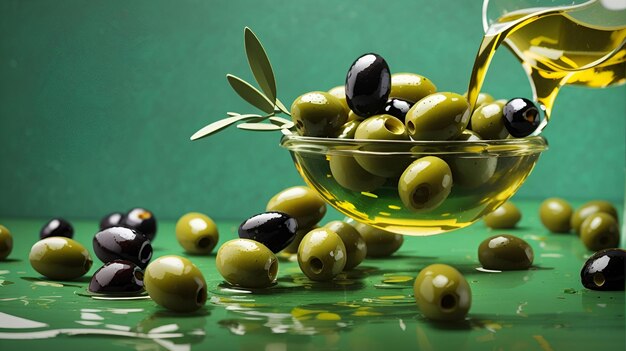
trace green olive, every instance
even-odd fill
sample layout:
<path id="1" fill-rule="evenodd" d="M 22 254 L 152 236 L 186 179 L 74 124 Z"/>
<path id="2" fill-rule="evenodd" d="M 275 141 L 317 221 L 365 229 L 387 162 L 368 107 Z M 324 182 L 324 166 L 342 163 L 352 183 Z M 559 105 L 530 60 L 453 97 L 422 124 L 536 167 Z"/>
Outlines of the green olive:
<path id="1" fill-rule="evenodd" d="M 391 256 L 394 253 L 402 246 L 404 239 L 402 235 L 390 232 L 377 228 L 368 225 L 363 223 L 356 222 L 352 225 L 361 235 L 366 244 L 367 250 L 367 257 L 378 258 Z"/>
<path id="2" fill-rule="evenodd" d="M 429 79 L 417 74 L 409 73 L 397 73 L 391 75 L 391 89 L 389 98 L 399 98 L 414 103 L 427 96 L 437 91 L 436 86 Z"/>
<path id="3" fill-rule="evenodd" d="M 350 110 L 348 114 L 348 121 L 363 121 L 365 118 L 356 114 L 354 111 Z"/>
<path id="4" fill-rule="evenodd" d="M 354 157 L 341 155 L 329 155 L 329 164 L 332 176 L 339 185 L 346 189 L 359 192 L 366 191 L 372 191 L 385 184 L 386 178 L 375 175 L 366 170 L 358 163 Z"/>
<path id="5" fill-rule="evenodd" d="M 571 227 L 570 223 L 573 212 L 572 206 L 565 200 L 558 198 L 550 198 L 545 200 L 544 200 L 540 206 L 539 211 L 540 220 L 547 229 L 555 233 L 565 233 L 570 231 Z"/>
<path id="6" fill-rule="evenodd" d="M 347 257 L 345 245 L 339 235 L 327 228 L 318 228 L 312 230 L 304 236 L 299 246 L 297 256 L 299 265 L 303 273 L 310 279 L 316 281 L 327 281 L 332 279 L 342 272 L 346 264 Z"/>
<path id="7" fill-rule="evenodd" d="M 345 85 L 341 85 L 333 88 L 328 91 L 329 94 L 334 96 L 338 98 L 344 108 L 347 114 L 350 110 L 350 109 L 347 103 L 345 92 Z"/>
<path id="8" fill-rule="evenodd" d="M 370 173 L 380 177 L 394 177 L 400 175 L 410 161 L 405 157 L 391 157 L 387 154 L 390 150 L 388 145 L 368 145 L 362 149 L 371 154 L 360 154 L 354 157 L 361 167 Z M 354 139 L 391 140 L 409 140 L 404 124 L 394 116 L 383 114 L 370 117 L 360 123 L 356 130 Z"/>
<path id="9" fill-rule="evenodd" d="M 299 229 L 311 228 L 321 220 L 327 212 L 326 204 L 316 192 L 307 186 L 296 186 L 282 190 L 270 199 L 266 207 L 266 211 L 272 211 L 283 212 L 293 217 L 297 220 Z"/>
<path id="10" fill-rule="evenodd" d="M 316 91 L 303 94 L 294 101 L 291 107 L 291 116 L 298 132 L 303 136 L 320 137 L 331 137 L 335 136 L 340 128 L 347 120 L 347 112 L 339 99 L 329 93 Z"/>
<path id="11" fill-rule="evenodd" d="M 518 208 L 511 202 L 507 201 L 499 207 L 492 212 L 484 216 L 484 221 L 486 225 L 490 228 L 495 229 L 507 229 L 514 228 L 521 219 L 522 215 Z"/>
<path id="12" fill-rule="evenodd" d="M 360 264 L 366 256 L 367 252 L 367 247 L 365 242 L 358 231 L 350 224 L 340 221 L 331 221 L 324 226 L 337 234 L 342 240 L 346 248 L 346 252 L 347 258 L 344 270 L 350 270 Z"/>
<path id="13" fill-rule="evenodd" d="M 313 228 L 307 228 L 303 229 L 298 229 L 296 232 L 295 238 L 294 239 L 286 248 L 281 251 L 288 254 L 295 254 L 298 252 L 298 248 L 303 238 L 310 230 L 315 229 Z M 314 228 L 318 228 L 317 226 Z"/>
<path id="14" fill-rule="evenodd" d="M 249 239 L 233 239 L 225 243 L 219 248 L 216 258 L 216 266 L 219 272 L 225 280 L 231 284 L 248 288 L 265 288 L 274 285 L 278 270 L 278 262 L 276 257 L 271 250 L 259 242 Z"/>
<path id="15" fill-rule="evenodd" d="M 206 302 L 207 296 L 207 287 L 206 282 L 200 270 L 188 259 L 183 257 L 172 255 L 166 255 L 158 258 L 150 263 L 146 268 L 144 275 L 144 284 L 146 289 L 152 300 L 164 308 L 177 312 L 193 312 L 203 307 Z"/>
<path id="16" fill-rule="evenodd" d="M 497 157 L 493 156 L 479 155 L 475 155 L 467 156 L 459 155 L 446 160 L 451 170 L 454 181 L 453 185 L 471 189 L 476 188 L 488 182 L 494 176 L 497 166 Z M 482 140 L 478 134 L 470 130 L 465 130 L 454 140 L 471 141 L 477 141 Z"/>
<path id="17" fill-rule="evenodd" d="M 490 237 L 481 242 L 478 249 L 478 258 L 483 268 L 495 270 L 521 270 L 528 269 L 533 264 L 534 255 L 532 247 L 524 240 L 515 236 L 506 234 L 503 234 Z"/>
<path id="18" fill-rule="evenodd" d="M 579 235 L 582 222 L 589 216 L 594 213 L 603 212 L 608 214 L 612 216 L 617 220 L 618 218 L 617 211 L 613 205 L 610 202 L 601 200 L 594 200 L 586 203 L 579 207 L 574 213 L 571 218 L 571 228 Z"/>
<path id="19" fill-rule="evenodd" d="M 358 126 L 355 133 L 355 139 L 391 140 L 409 140 L 405 127 L 399 119 L 393 116 L 386 114 L 380 114 L 368 118 L 361 122 Z"/>
<path id="20" fill-rule="evenodd" d="M 64 237 L 49 237 L 39 241 L 32 246 L 29 256 L 31 266 L 39 273 L 53 280 L 72 280 L 80 277 L 86 274 L 91 267 L 93 262 L 89 253 L 85 247 L 75 240 Z"/>
<path id="21" fill-rule="evenodd" d="M 494 101 L 494 98 L 490 94 L 481 92 L 478 96 L 476 102 L 474 106 L 474 111 L 479 107 L 485 104 L 486 104 L 490 103 Z M 467 98 L 467 92 L 462 95 L 466 98 Z"/>
<path id="22" fill-rule="evenodd" d="M 580 238 L 583 243 L 589 250 L 596 251 L 609 248 L 614 248 L 618 246 L 620 235 L 618 222 L 612 215 L 602 212 L 598 212 L 588 216 L 583 222 L 580 227 Z"/>
<path id="23" fill-rule="evenodd" d="M 463 320 L 467 314 L 471 306 L 472 296 L 470 287 L 466 280 L 460 272 L 453 267 L 443 264 L 433 264 L 421 270 L 414 282 L 414 293 L 417 305 L 426 318 L 437 321 L 456 321 Z"/>
<path id="24" fill-rule="evenodd" d="M 452 173 L 450 168 L 447 163 L 438 157 L 431 156 L 427 156 L 416 160 L 402 173 L 398 183 L 398 193 L 403 204 L 409 209 L 416 212 L 425 212 L 435 209 L 443 203 L 450 193 L 452 186 Z"/>
<path id="25" fill-rule="evenodd" d="M 470 118 L 470 109 L 469 104 L 465 98 L 458 94 L 447 92 L 440 92 L 429 95 L 415 103 L 409 110 L 406 115 L 406 124 L 409 135 L 415 140 L 449 140 L 457 138 L 467 126 Z"/>
<path id="26" fill-rule="evenodd" d="M 504 103 L 498 102 L 493 102 L 491 103 L 485 104 L 477 108 L 473 113 L 470 120 L 471 129 L 480 135 L 486 140 L 506 139 L 508 137 L 509 133 L 504 124 L 503 111 Z"/>
<path id="27" fill-rule="evenodd" d="M 336 137 L 342 139 L 354 139 L 355 134 L 357 128 L 361 121 L 359 120 L 350 120 L 341 126 Z"/>
<path id="28" fill-rule="evenodd" d="M 214 221 L 204 214 L 194 212 L 190 212 L 182 216 L 177 222 L 175 228 L 176 239 L 186 252 L 193 254 L 210 254 L 217 244 L 219 239 L 218 229 Z"/>
<path id="29" fill-rule="evenodd" d="M 6 259 L 11 252 L 13 247 L 13 239 L 11 233 L 5 226 L 1 225 L 0 226 L 0 261 Z"/>

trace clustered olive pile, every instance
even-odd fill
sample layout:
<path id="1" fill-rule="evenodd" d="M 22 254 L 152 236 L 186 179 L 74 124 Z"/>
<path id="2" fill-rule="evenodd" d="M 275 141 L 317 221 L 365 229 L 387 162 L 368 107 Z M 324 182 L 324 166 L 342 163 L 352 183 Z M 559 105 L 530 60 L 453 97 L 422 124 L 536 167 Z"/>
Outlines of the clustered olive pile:
<path id="1" fill-rule="evenodd" d="M 219 248 L 216 258 L 217 269 L 228 283 L 247 288 L 264 288 L 274 284 L 277 276 L 279 262 L 275 254 L 282 252 L 289 254 L 297 253 L 297 260 L 302 271 L 310 280 L 323 281 L 331 280 L 344 270 L 349 270 L 359 265 L 366 256 L 375 257 L 388 256 L 398 250 L 404 237 L 361 224 L 354 225 L 340 221 L 332 221 L 320 227 L 319 224 L 326 212 L 326 204 L 313 190 L 304 186 L 297 186 L 283 190 L 270 199 L 264 212 L 253 216 L 243 222 L 238 229 L 239 239 L 227 241 Z"/>
<path id="2" fill-rule="evenodd" d="M 624 280 L 626 251 L 617 247 L 620 235 L 617 210 L 611 203 L 601 200 L 596 200 L 585 203 L 575 210 L 566 200 L 559 198 L 548 198 L 542 202 L 539 208 L 539 217 L 542 223 L 551 233 L 568 233 L 572 231 L 576 233 L 586 248 L 596 252 L 586 261 L 581 270 L 581 282 L 587 288 L 597 290 L 624 290 Z M 532 263 L 532 250 L 526 242 L 519 238 L 509 235 L 500 235 L 488 239 L 482 243 L 479 249 L 479 259 L 484 268 L 493 269 L 523 269 L 529 267 Z M 514 228 L 521 218 L 521 212 L 510 200 L 483 218 L 485 223 L 491 229 L 505 229 Z M 494 260 L 497 251 L 502 251 L 501 258 Z M 515 267 L 520 264 L 520 268 L 509 268 L 511 263 Z M 512 261 L 507 263 L 501 259 Z"/>
<path id="3" fill-rule="evenodd" d="M 428 79 L 418 74 L 408 73 L 391 74 L 386 61 L 379 55 L 371 53 L 359 57 L 348 70 L 345 85 L 336 87 L 327 92 L 316 91 L 303 94 L 294 101 L 291 107 L 291 116 L 297 131 L 301 136 L 396 141 L 416 140 L 423 141 L 443 141 L 448 140 L 473 141 L 527 136 L 535 130 L 540 121 L 539 111 L 530 100 L 522 98 L 495 101 L 490 95 L 481 93 L 473 111 L 465 96 L 450 92 L 438 92 L 436 86 Z M 335 155 L 329 156 L 329 166 L 334 179 L 344 188 L 355 191 L 371 191 L 384 184 L 387 178 L 396 178 L 398 186 L 398 192 L 405 207 L 416 212 L 429 211 L 441 205 L 449 195 L 454 181 L 461 185 L 470 185 L 481 180 L 474 174 L 463 176 L 462 165 L 447 162 L 443 159 L 435 156 L 428 156 L 413 160 L 402 156 L 394 160 L 369 154 L 360 154 L 354 157 Z M 485 164 L 485 172 L 489 171 L 489 164 Z"/>
<path id="4" fill-rule="evenodd" d="M 220 247 L 216 256 L 216 268 L 229 284 L 252 289 L 265 288 L 274 284 L 278 273 L 277 252 L 295 253 L 302 272 L 313 281 L 333 280 L 340 272 L 357 267 L 366 256 L 381 257 L 393 254 L 403 242 L 403 236 L 382 231 L 363 224 L 332 221 L 320 227 L 319 223 L 325 215 L 326 205 L 317 194 L 307 187 L 292 187 L 279 192 L 268 203 L 265 212 L 253 216 L 241 223 L 238 232 L 240 238 L 228 241 Z M 101 221 L 102 230 L 93 237 L 94 253 L 104 264 L 92 277 L 89 287 L 90 292 L 109 294 L 139 294 L 145 289 L 154 301 L 165 308 L 179 312 L 191 312 L 203 307 L 207 298 L 207 285 L 202 273 L 189 259 L 174 255 L 162 256 L 150 263 L 152 252 L 150 238 L 138 230 L 119 226 L 123 221 L 112 220 L 109 215 Z M 413 287 L 417 305 L 426 318 L 444 321 L 464 319 L 471 305 L 471 290 L 463 275 L 452 266 L 435 264 L 422 269 L 415 280 Z M 70 222 L 57 218 L 46 223 L 39 234 L 43 238 L 33 245 L 29 257 L 32 267 L 41 274 L 53 280 L 70 280 L 85 275 L 93 265 L 89 253 L 81 244 L 71 239 L 73 229 Z M 590 235 L 590 243 L 614 243 L 617 213 L 611 204 L 603 201 L 594 201 L 584 204 L 574 213 L 566 202 L 560 199 L 548 199 L 540 207 L 540 217 L 546 228 L 556 232 L 569 231 L 571 227 L 583 236 Z M 533 263 L 533 250 L 525 241 L 512 235 L 502 234 L 485 239 L 478 248 L 478 259 L 485 269 L 510 270 L 528 269 Z M 626 250 L 611 248 L 596 252 L 585 264 L 581 272 L 581 281 L 585 287 L 598 290 L 623 290 Z M 180 218 L 176 225 L 176 238 L 184 249 L 190 254 L 209 254 L 219 241 L 217 226 L 208 216 L 198 213 L 188 213 Z M 521 219 L 520 211 L 511 203 L 506 203 L 495 221 L 486 223 L 494 228 L 511 228 Z M 156 220 L 150 211 L 134 209 L 127 213 L 142 212 L 134 228 L 153 228 L 152 239 L 156 233 Z M 0 259 L 6 258 L 12 247 L 12 237 L 8 229 L 0 225 Z M 603 232 L 597 239 L 589 230 Z M 585 245 L 594 250 L 605 246 L 589 246 L 583 238 Z"/>

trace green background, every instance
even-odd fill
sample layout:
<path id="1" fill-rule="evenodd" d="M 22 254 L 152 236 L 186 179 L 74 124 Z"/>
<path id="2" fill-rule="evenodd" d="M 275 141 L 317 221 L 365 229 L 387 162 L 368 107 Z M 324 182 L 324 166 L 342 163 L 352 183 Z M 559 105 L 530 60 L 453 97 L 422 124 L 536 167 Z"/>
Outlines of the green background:
<path id="1" fill-rule="evenodd" d="M 96 218 L 108 212 L 138 206 L 148 207 L 162 218 L 173 219 L 190 210 L 204 212 L 215 218 L 238 219 L 262 211 L 268 198 L 283 188 L 302 183 L 286 151 L 278 147 L 279 133 L 263 134 L 232 129 L 192 143 L 189 135 L 210 122 L 225 116 L 226 111 L 255 112 L 232 92 L 224 77 L 228 72 L 251 80 L 243 49 L 243 28 L 250 25 L 264 44 L 276 71 L 279 97 L 287 104 L 305 91 L 328 89 L 343 82 L 347 69 L 354 59 L 365 52 L 377 52 L 386 58 L 393 72 L 409 71 L 422 74 L 433 80 L 441 91 L 465 92 L 481 33 L 481 1 L 281 1 L 224 0 L 200 1 L 0 1 L 0 217 L 64 216 L 71 218 Z M 554 119 L 544 134 L 551 144 L 517 197 L 540 199 L 551 196 L 579 199 L 604 198 L 618 203 L 624 196 L 626 90 L 623 86 L 604 90 L 564 87 L 553 112 Z M 531 95 L 522 67 L 505 48 L 497 54 L 484 90 L 500 98 Z"/>

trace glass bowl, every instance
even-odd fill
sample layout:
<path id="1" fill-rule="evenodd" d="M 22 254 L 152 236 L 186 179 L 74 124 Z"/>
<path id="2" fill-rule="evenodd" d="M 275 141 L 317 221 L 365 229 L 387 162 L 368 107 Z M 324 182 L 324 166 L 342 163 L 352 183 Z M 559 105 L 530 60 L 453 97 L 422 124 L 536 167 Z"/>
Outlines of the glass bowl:
<path id="1" fill-rule="evenodd" d="M 516 139 L 469 141 L 398 141 L 321 138 L 284 135 L 279 145 L 289 150 L 298 171 L 307 183 L 321 195 L 325 201 L 342 213 L 357 221 L 399 234 L 419 236 L 439 234 L 468 226 L 496 208 L 514 195 L 532 170 L 542 151 L 547 149 L 547 141 L 539 136 Z M 413 210 L 404 205 L 399 195 L 398 182 L 403 171 L 415 160 L 426 156 L 436 156 L 447 162 L 452 172 L 452 187 L 448 196 L 437 206 L 428 210 Z"/>

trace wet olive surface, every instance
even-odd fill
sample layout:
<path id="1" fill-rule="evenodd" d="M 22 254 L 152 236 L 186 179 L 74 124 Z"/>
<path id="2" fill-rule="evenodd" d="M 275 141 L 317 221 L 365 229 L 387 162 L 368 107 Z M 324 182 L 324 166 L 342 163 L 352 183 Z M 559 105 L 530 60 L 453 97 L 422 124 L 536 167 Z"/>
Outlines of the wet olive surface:
<path id="1" fill-rule="evenodd" d="M 312 282 L 299 270 L 297 262 L 280 257 L 277 284 L 268 289 L 250 290 L 230 286 L 223 282 L 215 267 L 215 252 L 209 256 L 186 255 L 174 238 L 174 222 L 164 221 L 154 242 L 154 258 L 168 254 L 177 254 L 191 259 L 203 273 L 208 285 L 208 300 L 206 306 L 195 314 L 183 315 L 168 312 L 143 295 L 124 300 L 91 295 L 87 291 L 91 275 L 100 267 L 94 266 L 84 278 L 70 282 L 49 281 L 35 272 L 28 263 L 28 251 L 43 220 L 14 220 L 0 217 L 0 222 L 13 232 L 34 234 L 33 239 L 24 234 L 16 238 L 14 249 L 6 262 L 0 262 L 0 349 L 77 349 L 162 350 L 205 349 L 220 345 L 221 349 L 312 350 L 321 348 L 330 350 L 349 349 L 373 350 L 388 347 L 391 339 L 395 350 L 484 349 L 554 350 L 567 349 L 624 349 L 626 342 L 623 337 L 626 321 L 623 291 L 595 291 L 584 288 L 580 281 L 580 270 L 591 254 L 575 235 L 554 235 L 542 226 L 537 213 L 540 202 L 515 201 L 524 216 L 517 229 L 507 229 L 506 233 L 521 237 L 531 245 L 535 253 L 534 265 L 528 270 L 502 272 L 482 270 L 475 251 L 482 240 L 503 232 L 489 229 L 481 222 L 452 233 L 429 237 L 406 237 L 404 244 L 394 256 L 384 259 L 367 259 L 353 271 L 343 273 L 332 282 Z M 451 324 L 430 322 L 419 313 L 413 297 L 412 284 L 420 269 L 434 263 L 444 263 L 455 267 L 464 275 L 471 287 L 473 296 L 472 306 L 465 321 Z M 98 229 L 98 220 L 75 222 L 77 240 L 93 252 L 89 244 L 92 236 Z M 236 237 L 239 223 L 217 221 L 221 233 L 220 244 Z M 322 223 L 341 217 L 330 212 Z"/>

